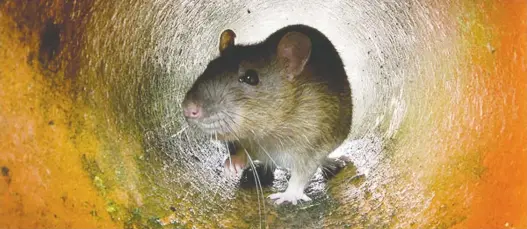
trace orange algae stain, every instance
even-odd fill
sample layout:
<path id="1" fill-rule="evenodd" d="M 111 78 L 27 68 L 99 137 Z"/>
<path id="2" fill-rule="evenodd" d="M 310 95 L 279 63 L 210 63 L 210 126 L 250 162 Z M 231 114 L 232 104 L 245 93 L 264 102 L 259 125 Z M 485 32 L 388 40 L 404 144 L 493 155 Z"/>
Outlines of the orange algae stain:
<path id="1" fill-rule="evenodd" d="M 472 194 L 473 199 L 468 217 L 465 221 L 458 225 L 459 228 L 527 228 L 527 66 L 526 50 L 527 46 L 527 3 L 523 1 L 494 1 L 492 6 L 484 5 L 486 14 L 484 23 L 493 29 L 493 39 L 489 44 L 496 60 L 491 64 L 486 64 L 484 59 L 479 58 L 474 54 L 473 64 L 478 67 L 473 73 L 473 77 L 480 77 L 484 74 L 489 74 L 484 86 L 490 92 L 485 99 L 485 104 L 491 112 L 486 120 L 490 128 L 482 130 L 481 142 L 486 142 L 483 163 L 486 169 Z"/>
<path id="2" fill-rule="evenodd" d="M 70 126 L 69 118 L 75 111 L 75 104 L 64 92 L 68 89 L 51 86 L 38 71 L 28 64 L 27 57 L 31 49 L 19 41 L 19 35 L 8 18 L 0 14 L 0 73 L 0 167 L 2 171 L 0 175 L 0 227 L 5 228 L 114 228 L 121 227 L 112 221 L 106 210 L 104 201 L 97 193 L 88 174 L 82 169 L 81 154 L 94 154 L 91 148 L 79 149 L 72 140 L 73 132 Z M 86 143 L 96 148 L 97 142 Z"/>
<path id="3" fill-rule="evenodd" d="M 434 97 L 411 102 L 413 106 L 433 107 L 426 122 L 418 122 L 412 127 L 419 130 L 420 136 L 410 136 L 420 141 L 411 145 L 409 152 L 419 148 L 433 163 L 425 162 L 427 171 L 423 172 L 423 181 L 428 184 L 428 189 L 434 196 L 426 214 L 428 228 L 449 228 L 453 226 L 460 228 L 527 228 L 525 221 L 527 212 L 527 164 L 527 122 L 527 99 L 526 95 L 527 78 L 525 54 L 526 39 L 525 35 L 525 3 L 509 4 L 510 2 L 497 4 L 487 1 L 479 4 L 465 3 L 456 6 L 453 15 L 461 15 L 458 27 L 460 37 L 457 43 L 462 59 L 456 64 L 454 77 L 441 77 L 425 95 Z M 418 120 L 429 115 L 421 113 L 408 120 Z M 414 165 L 422 165 L 422 161 L 418 158 Z M 416 111 L 411 111 L 406 115 L 412 115 Z M 502 19 L 497 19 L 497 15 L 501 15 Z"/>

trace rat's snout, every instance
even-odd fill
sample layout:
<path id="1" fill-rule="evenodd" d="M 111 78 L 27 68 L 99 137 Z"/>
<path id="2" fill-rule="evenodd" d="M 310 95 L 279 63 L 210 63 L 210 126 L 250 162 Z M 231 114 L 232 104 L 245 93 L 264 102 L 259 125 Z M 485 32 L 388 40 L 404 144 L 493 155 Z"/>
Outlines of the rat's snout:
<path id="1" fill-rule="evenodd" d="M 191 101 L 188 102 L 183 105 L 183 113 L 186 118 L 191 119 L 196 119 L 201 117 L 203 113 L 203 111 L 202 106 L 195 103 Z"/>

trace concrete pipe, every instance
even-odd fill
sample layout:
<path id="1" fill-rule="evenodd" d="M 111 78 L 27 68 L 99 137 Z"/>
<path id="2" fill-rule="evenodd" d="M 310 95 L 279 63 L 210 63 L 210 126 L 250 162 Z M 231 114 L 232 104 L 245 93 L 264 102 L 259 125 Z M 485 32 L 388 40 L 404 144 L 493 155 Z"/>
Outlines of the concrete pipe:
<path id="1" fill-rule="evenodd" d="M 527 3 L 523 1 L 370 1 L 358 0 L 336 1 L 255 0 L 237 1 L 145 1 L 59 0 L 35 1 L 3 0 L 0 5 L 0 227 L 7 228 L 527 228 Z M 313 200 L 299 205 L 275 205 L 266 198 L 271 192 L 284 189 L 289 170 L 278 169 L 268 177 L 260 177 L 261 188 L 248 171 L 239 180 L 226 178 L 221 167 L 227 155 L 226 149 L 193 130 L 183 119 L 180 103 L 193 82 L 218 53 L 218 41 L 221 30 L 236 30 L 236 43 L 258 42 L 283 26 L 299 23 L 317 28 L 329 38 L 341 55 L 352 88 L 353 120 L 349 137 L 333 154 L 348 158 L 348 165 L 327 181 L 318 172 L 306 190 Z"/>

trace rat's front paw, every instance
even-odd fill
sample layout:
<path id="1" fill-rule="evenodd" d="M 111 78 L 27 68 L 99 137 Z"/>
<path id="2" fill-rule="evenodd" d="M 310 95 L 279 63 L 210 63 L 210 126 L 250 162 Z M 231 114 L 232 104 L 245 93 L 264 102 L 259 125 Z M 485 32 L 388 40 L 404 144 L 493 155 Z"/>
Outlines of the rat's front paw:
<path id="1" fill-rule="evenodd" d="M 246 157 L 237 155 L 231 155 L 230 158 L 227 158 L 224 163 L 224 169 L 227 176 L 232 176 L 241 175 L 246 166 Z"/>
<path id="2" fill-rule="evenodd" d="M 270 199 L 274 200 L 275 204 L 279 205 L 285 202 L 289 202 L 295 205 L 297 204 L 299 200 L 305 201 L 306 202 L 311 201 L 311 198 L 310 198 L 302 192 L 298 193 L 289 192 L 285 192 L 277 193 L 269 195 Z"/>

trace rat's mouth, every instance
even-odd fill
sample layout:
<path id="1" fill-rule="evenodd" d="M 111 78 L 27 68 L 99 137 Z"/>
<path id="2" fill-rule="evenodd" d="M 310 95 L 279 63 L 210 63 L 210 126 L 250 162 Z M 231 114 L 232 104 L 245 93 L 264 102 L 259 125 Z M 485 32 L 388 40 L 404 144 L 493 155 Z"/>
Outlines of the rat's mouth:
<path id="1" fill-rule="evenodd" d="M 221 113 L 217 113 L 212 115 L 208 117 L 204 117 L 198 120 L 187 120 L 191 123 L 195 125 L 202 131 L 207 134 L 221 136 L 236 136 L 236 123 L 234 119 L 230 118 L 226 115 Z"/>

